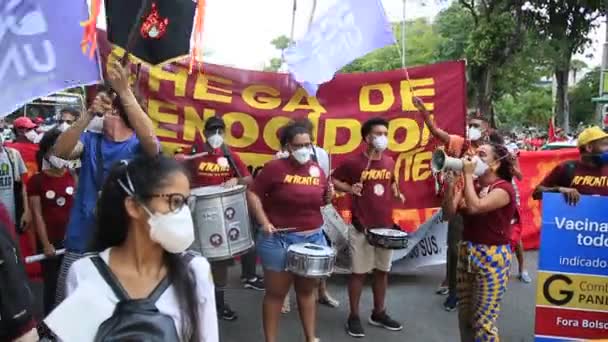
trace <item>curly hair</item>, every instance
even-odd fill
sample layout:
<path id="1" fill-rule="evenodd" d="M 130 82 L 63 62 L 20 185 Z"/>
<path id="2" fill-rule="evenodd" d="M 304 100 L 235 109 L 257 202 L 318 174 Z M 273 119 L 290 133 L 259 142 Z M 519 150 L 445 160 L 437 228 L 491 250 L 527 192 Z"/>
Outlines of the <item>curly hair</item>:
<path id="1" fill-rule="evenodd" d="M 506 147 L 502 144 L 490 143 L 492 150 L 495 155 L 495 160 L 499 160 L 500 165 L 496 172 L 498 177 L 506 181 L 511 182 L 513 178 L 514 161 L 511 157 L 510 153 Z"/>

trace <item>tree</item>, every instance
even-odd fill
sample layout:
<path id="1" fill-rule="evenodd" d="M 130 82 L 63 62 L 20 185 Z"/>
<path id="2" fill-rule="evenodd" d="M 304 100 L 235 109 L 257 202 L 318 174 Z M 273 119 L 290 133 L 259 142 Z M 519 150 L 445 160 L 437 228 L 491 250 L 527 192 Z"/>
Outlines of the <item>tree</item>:
<path id="1" fill-rule="evenodd" d="M 422 18 L 411 21 L 406 21 L 406 49 L 405 58 L 407 66 L 420 65 L 434 63 L 440 60 L 438 50 L 442 38 L 438 34 L 433 26 L 427 19 Z M 396 45 L 392 45 L 374 51 L 363 57 L 357 59 L 339 71 L 345 73 L 356 72 L 384 71 L 398 69 L 402 67 L 400 52 L 401 47 Z M 400 43 L 402 27 L 401 23 L 393 23 L 393 30 L 396 40 Z"/>
<path id="2" fill-rule="evenodd" d="M 527 2 L 523 9 L 528 26 L 537 32 L 542 39 L 548 43 L 547 55 L 552 59 L 553 72 L 556 82 L 555 116 L 561 121 L 563 129 L 569 132 L 570 126 L 568 91 L 569 76 L 573 54 L 583 51 L 591 41 L 588 34 L 597 26 L 597 19 L 606 12 L 606 6 L 602 0 L 533 0 Z"/>
<path id="3" fill-rule="evenodd" d="M 270 42 L 275 48 L 281 52 L 281 58 L 273 58 L 269 61 L 269 65 L 264 67 L 264 71 L 270 71 L 274 72 L 278 71 L 281 67 L 283 63 L 283 59 L 284 51 L 292 44 L 292 40 L 284 35 L 280 35 L 282 36 L 277 37 Z"/>
<path id="4" fill-rule="evenodd" d="M 590 71 L 589 71 L 570 93 L 569 97 L 572 123 L 577 124 L 581 122 L 585 124 L 592 123 L 595 118 L 595 104 L 591 101 L 593 97 L 596 97 L 599 86 L 601 72 L 599 67 L 597 67 Z"/>
<path id="5" fill-rule="evenodd" d="M 551 114 L 552 106 L 551 89 L 538 86 L 525 91 L 515 96 L 508 94 L 500 98 L 496 103 L 497 118 L 501 125 L 509 127 L 534 126 L 537 127 L 547 127 Z"/>

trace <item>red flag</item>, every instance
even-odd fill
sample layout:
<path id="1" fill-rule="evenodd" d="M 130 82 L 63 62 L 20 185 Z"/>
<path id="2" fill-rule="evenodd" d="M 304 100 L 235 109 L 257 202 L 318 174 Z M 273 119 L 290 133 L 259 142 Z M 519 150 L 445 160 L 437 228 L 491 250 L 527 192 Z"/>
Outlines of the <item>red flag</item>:
<path id="1" fill-rule="evenodd" d="M 557 141 L 557 136 L 556 136 L 554 120 L 554 116 L 551 116 L 549 123 L 548 132 L 548 140 L 549 142 L 553 142 Z"/>

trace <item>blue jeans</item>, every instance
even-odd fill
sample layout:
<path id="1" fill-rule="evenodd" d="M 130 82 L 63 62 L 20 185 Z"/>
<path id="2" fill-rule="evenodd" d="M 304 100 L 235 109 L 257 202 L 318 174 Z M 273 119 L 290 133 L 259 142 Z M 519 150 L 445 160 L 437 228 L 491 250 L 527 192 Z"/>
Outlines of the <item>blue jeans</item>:
<path id="1" fill-rule="evenodd" d="M 325 246 L 327 246 L 327 242 L 321 228 L 319 231 L 308 235 L 303 235 L 300 233 L 277 233 L 269 235 L 262 232 L 258 233 L 256 246 L 258 255 L 261 259 L 263 268 L 271 271 L 280 272 L 285 271 L 286 267 L 287 251 L 289 247 L 294 244 L 309 243 Z"/>

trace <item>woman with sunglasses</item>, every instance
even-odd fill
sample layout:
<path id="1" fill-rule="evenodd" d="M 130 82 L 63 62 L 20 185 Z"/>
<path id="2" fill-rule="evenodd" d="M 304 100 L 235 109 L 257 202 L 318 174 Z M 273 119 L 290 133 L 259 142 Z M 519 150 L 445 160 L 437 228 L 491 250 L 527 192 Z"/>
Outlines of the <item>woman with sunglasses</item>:
<path id="1" fill-rule="evenodd" d="M 330 202 L 333 195 L 333 189 L 328 183 L 326 175 L 316 162 L 311 160 L 312 143 L 310 134 L 304 126 L 291 123 L 284 128 L 284 134 L 290 156 L 286 158 L 273 160 L 266 164 L 254 180 L 253 186 L 247 191 L 249 206 L 262 228 L 257 240 L 257 250 L 263 265 L 266 290 L 263 303 L 263 323 L 266 342 L 276 342 L 278 337 L 278 325 L 284 300 L 293 282 L 295 289 L 299 311 L 306 341 L 312 342 L 317 340 L 315 336 L 316 322 L 316 302 L 315 291 L 318 285 L 318 280 L 296 276 L 286 271 L 287 250 L 292 244 L 309 243 L 326 246 L 327 243 L 322 231 L 323 219 L 320 208 Z"/>
<path id="2" fill-rule="evenodd" d="M 165 279 L 169 280 L 169 285 L 154 303 L 160 314 L 170 317 L 179 340 L 192 342 L 205 341 L 218 342 L 218 330 L 214 296 L 214 287 L 210 275 L 210 267 L 206 259 L 198 255 L 188 258 L 184 252 L 194 240 L 193 224 L 189 207 L 190 197 L 190 183 L 182 166 L 175 160 L 160 156 L 156 157 L 138 157 L 128 164 L 124 162 L 114 167 L 103 186 L 97 209 L 97 226 L 93 249 L 100 253 L 79 260 L 70 268 L 67 281 L 67 298 L 47 319 L 46 324 L 60 338 L 73 335 L 76 328 L 80 338 L 75 340 L 92 340 L 102 323 L 111 318 L 119 301 L 115 291 L 102 274 L 100 262 L 110 269 L 107 273 L 113 276 L 130 299 L 148 298 Z M 77 318 L 56 320 L 54 316 L 83 312 L 72 308 L 84 306 L 79 300 L 86 300 L 87 313 Z M 57 321 L 85 321 L 77 327 L 63 326 Z M 92 294 L 92 296 L 82 296 L 83 292 Z M 92 327 L 88 332 L 84 327 Z"/>
<path id="3" fill-rule="evenodd" d="M 500 309 L 500 303 L 506 291 L 510 270 L 512 256 L 510 246 L 511 222 L 516 212 L 516 195 L 511 182 L 513 177 L 513 161 L 507 148 L 502 145 L 486 144 L 478 147 L 476 156 L 464 159 L 464 173 L 465 183 L 463 195 L 456 193 L 444 202 L 444 209 L 448 217 L 458 212 L 462 214 L 464 225 L 463 240 L 460 246 L 457 273 L 457 284 L 460 334 L 462 341 L 500 341 L 496 324 Z M 448 185 L 454 187 L 454 181 Z"/>

